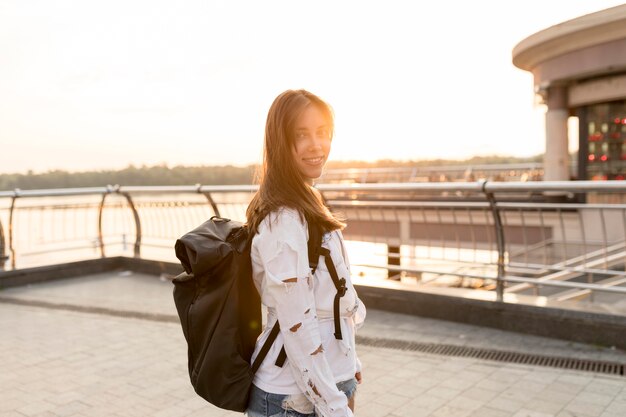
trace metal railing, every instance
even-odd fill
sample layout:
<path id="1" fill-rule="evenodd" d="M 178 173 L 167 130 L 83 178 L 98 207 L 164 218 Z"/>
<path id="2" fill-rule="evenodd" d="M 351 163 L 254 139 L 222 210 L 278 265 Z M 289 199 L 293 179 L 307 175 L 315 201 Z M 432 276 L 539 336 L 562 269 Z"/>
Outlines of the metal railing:
<path id="1" fill-rule="evenodd" d="M 426 166 L 388 167 L 356 168 L 336 168 L 327 170 L 319 180 L 325 183 L 372 183 L 395 182 L 472 182 L 480 180 L 497 181 L 540 181 L 543 177 L 543 163 L 516 163 L 514 164 L 478 164 Z M 571 167 L 574 172 L 575 167 Z"/>
<path id="2" fill-rule="evenodd" d="M 369 252 L 352 260 L 357 276 L 374 270 L 389 271 L 420 285 L 447 287 L 475 288 L 494 295 L 494 300 L 506 301 L 508 297 L 539 297 L 546 302 L 583 299 L 611 303 L 621 302 L 626 294 L 624 265 L 626 261 L 626 204 L 580 204 L 575 196 L 626 192 L 624 182 L 481 182 L 464 183 L 322 184 L 317 186 L 332 210 L 343 213 L 349 226 L 343 232 L 348 241 L 370 243 Z M 104 257 L 119 254 L 173 261 L 173 240 L 215 214 L 244 221 L 246 207 L 255 190 L 255 186 L 196 186 L 147 187 L 106 186 L 94 188 L 0 192 L 0 265 L 9 264 L 11 269 L 84 257 Z"/>
<path id="3" fill-rule="evenodd" d="M 478 164 L 432 165 L 393 167 L 345 168 L 334 168 L 326 170 L 318 182 L 327 183 L 377 183 L 400 182 L 473 182 L 482 180 L 489 181 L 506 182 L 510 181 L 515 182 L 542 181 L 544 173 L 543 163 L 537 162 L 529 162 L 527 163 Z M 569 166 L 570 178 L 577 178 L 579 174 L 576 161 L 571 160 Z"/>

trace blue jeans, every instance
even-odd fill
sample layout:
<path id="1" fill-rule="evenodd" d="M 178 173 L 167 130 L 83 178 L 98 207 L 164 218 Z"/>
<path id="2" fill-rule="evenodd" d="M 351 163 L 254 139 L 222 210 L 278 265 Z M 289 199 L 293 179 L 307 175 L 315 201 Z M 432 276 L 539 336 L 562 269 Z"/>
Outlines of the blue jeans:
<path id="1" fill-rule="evenodd" d="M 288 394 L 278 394 L 268 393 L 253 385 L 251 391 L 248 408 L 246 412 L 249 417 L 316 417 L 316 413 L 307 414 L 303 414 L 292 409 L 283 408 L 283 403 Z M 344 393 L 348 399 L 352 398 L 356 392 L 357 382 L 354 378 L 337 384 L 338 389 Z"/>

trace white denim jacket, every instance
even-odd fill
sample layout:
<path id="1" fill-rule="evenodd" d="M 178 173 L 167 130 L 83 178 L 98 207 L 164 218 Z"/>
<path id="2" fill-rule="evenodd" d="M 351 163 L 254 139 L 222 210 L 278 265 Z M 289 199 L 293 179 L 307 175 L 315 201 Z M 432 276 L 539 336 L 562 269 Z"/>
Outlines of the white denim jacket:
<path id="1" fill-rule="evenodd" d="M 306 223 L 295 209 L 283 208 L 270 214 L 262 221 L 252 242 L 251 254 L 254 280 L 268 314 L 266 326 L 256 345 L 253 361 L 277 319 L 281 331 L 255 376 L 254 384 L 265 391 L 277 394 L 290 394 L 292 408 L 302 413 L 312 413 L 314 408 L 319 415 L 326 417 L 351 417 L 352 413 L 347 406 L 346 396 L 336 388 L 336 383 L 354 378 L 355 373 L 361 369 L 355 350 L 355 330 L 362 324 L 365 317 L 365 307 L 358 297 L 351 281 L 346 251 L 340 230 L 324 234 L 322 246 L 329 250 L 340 279 L 345 277 L 347 292 L 340 300 L 340 311 L 343 340 L 336 340 L 334 334 L 333 306 L 336 290 L 322 257 L 314 275 L 309 270 L 307 245 L 308 231 Z M 282 368 L 274 364 L 283 344 L 287 355 L 287 360 Z"/>

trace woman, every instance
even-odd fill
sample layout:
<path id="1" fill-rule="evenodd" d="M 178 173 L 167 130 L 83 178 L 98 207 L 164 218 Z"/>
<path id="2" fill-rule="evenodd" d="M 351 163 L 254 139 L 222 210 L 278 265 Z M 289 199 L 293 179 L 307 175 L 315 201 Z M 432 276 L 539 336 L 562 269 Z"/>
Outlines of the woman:
<path id="1" fill-rule="evenodd" d="M 331 108 L 320 98 L 305 90 L 287 90 L 276 98 L 268 113 L 265 132 L 264 158 L 259 189 L 247 210 L 248 226 L 254 235 L 251 252 L 254 282 L 268 311 L 267 324 L 256 345 L 253 361 L 277 319 L 280 326 L 280 333 L 255 375 L 247 414 L 252 417 L 288 416 L 301 417 L 349 417 L 353 415 L 355 387 L 361 381 L 361 369 L 355 350 L 355 329 L 365 318 L 365 308 L 358 298 L 350 279 L 349 266 L 341 230 L 345 225 L 326 208 L 320 195 L 312 186 L 314 179 L 318 178 L 329 155 L 334 126 Z M 307 250 L 308 226 L 306 218 L 324 230 L 322 247 L 329 249 L 338 276 L 345 279 L 346 292 L 339 300 L 340 339 L 335 334 L 333 304 L 337 291 L 325 262 L 320 261 L 313 275 L 310 270 Z M 275 364 L 283 345 L 287 360 L 281 368 Z"/>

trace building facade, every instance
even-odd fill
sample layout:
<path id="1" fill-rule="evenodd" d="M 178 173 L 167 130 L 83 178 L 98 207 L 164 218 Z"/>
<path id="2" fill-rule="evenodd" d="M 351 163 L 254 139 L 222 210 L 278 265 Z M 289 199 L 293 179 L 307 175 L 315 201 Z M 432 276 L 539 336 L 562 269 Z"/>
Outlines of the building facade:
<path id="1" fill-rule="evenodd" d="M 626 5 L 620 5 L 558 24 L 534 34 L 520 42 L 513 50 L 513 65 L 533 73 L 535 91 L 547 106 L 546 119 L 546 147 L 544 159 L 544 180 L 553 181 L 570 179 L 568 147 L 568 118 L 572 116 L 578 117 L 579 148 L 576 180 L 624 180 L 626 176 Z"/>

